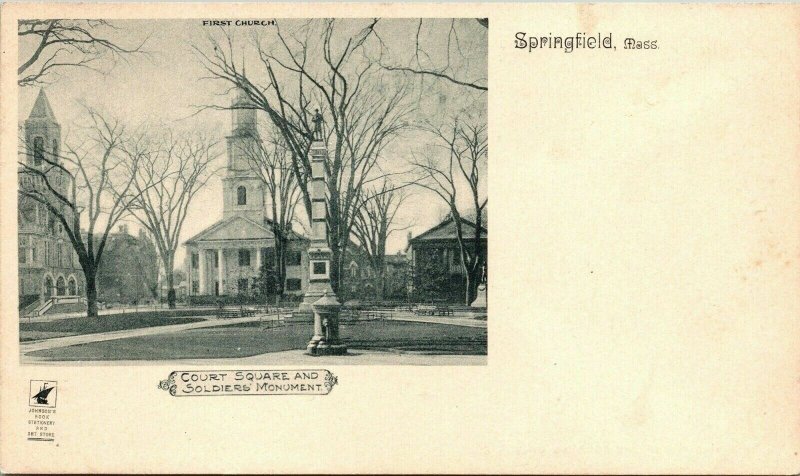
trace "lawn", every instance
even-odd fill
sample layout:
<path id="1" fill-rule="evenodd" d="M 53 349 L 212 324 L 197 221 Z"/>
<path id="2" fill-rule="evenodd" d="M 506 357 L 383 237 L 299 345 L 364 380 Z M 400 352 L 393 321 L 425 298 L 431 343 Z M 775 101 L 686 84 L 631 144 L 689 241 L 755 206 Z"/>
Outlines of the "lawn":
<path id="1" fill-rule="evenodd" d="M 189 317 L 198 315 L 201 311 L 184 310 L 172 311 L 131 313 L 102 315 L 95 318 L 82 317 L 62 319 L 45 322 L 20 322 L 20 341 L 23 342 L 47 338 L 74 335 L 106 332 L 158 326 L 196 322 L 205 319 L 198 317 Z"/>
<path id="2" fill-rule="evenodd" d="M 263 328 L 256 322 L 245 324 L 188 330 L 183 332 L 131 338 L 85 344 L 34 352 L 29 355 L 50 360 L 66 361 L 83 360 L 161 360 L 246 357 L 272 352 L 303 349 L 310 338 L 312 329 L 310 325 L 290 325 L 272 328 Z M 374 321 L 341 325 L 341 334 L 349 349 L 364 349 L 390 351 L 413 351 L 434 354 L 487 355 L 487 333 L 485 328 L 393 321 Z"/>

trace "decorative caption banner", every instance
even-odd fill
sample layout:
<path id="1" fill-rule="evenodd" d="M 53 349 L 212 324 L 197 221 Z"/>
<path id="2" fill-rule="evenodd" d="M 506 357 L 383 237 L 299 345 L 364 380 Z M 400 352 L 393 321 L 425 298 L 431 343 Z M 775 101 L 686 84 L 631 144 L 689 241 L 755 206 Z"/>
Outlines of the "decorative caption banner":
<path id="1" fill-rule="evenodd" d="M 192 396 L 263 395 L 327 395 L 338 382 L 337 377 L 327 370 L 322 369 L 302 370 L 224 370 L 172 371 L 166 380 L 160 381 L 158 388 L 168 391 L 172 395 L 177 397 Z"/>

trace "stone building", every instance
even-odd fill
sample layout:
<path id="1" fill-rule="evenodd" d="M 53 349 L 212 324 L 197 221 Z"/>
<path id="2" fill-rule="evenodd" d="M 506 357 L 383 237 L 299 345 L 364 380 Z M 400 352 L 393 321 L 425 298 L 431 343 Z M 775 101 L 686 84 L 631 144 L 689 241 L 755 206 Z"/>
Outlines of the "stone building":
<path id="1" fill-rule="evenodd" d="M 72 245 L 61 223 L 45 205 L 19 193 L 18 200 L 18 260 L 20 309 L 25 312 L 52 307 L 52 303 L 77 304 L 79 308 L 85 289 L 83 273 Z M 22 191 L 40 188 L 46 191 L 47 183 L 59 193 L 66 192 L 71 182 L 70 174 L 56 165 L 61 163 L 60 155 L 61 145 L 61 128 L 56 119 L 44 90 L 40 90 L 31 112 L 22 125 L 23 143 L 21 147 L 19 161 L 44 173 L 47 179 L 20 166 L 18 176 L 18 185 Z M 64 207 L 55 199 L 48 202 L 63 211 Z"/>
<path id="2" fill-rule="evenodd" d="M 266 214 L 265 185 L 259 176 L 252 168 L 247 155 L 247 150 L 253 150 L 258 139 L 256 109 L 246 109 L 249 100 L 243 91 L 238 91 L 232 106 L 232 132 L 227 138 L 227 163 L 223 180 L 223 218 L 189 239 L 184 244 L 187 250 L 185 267 L 189 283 L 188 292 L 190 301 L 201 303 L 204 296 L 240 296 L 252 294 L 253 280 L 259 276 L 262 263 L 274 256 L 275 236 Z M 285 295 L 302 295 L 308 285 L 308 240 L 300 235 L 292 233 L 287 244 L 286 257 L 286 277 L 284 285 Z"/>
<path id="3" fill-rule="evenodd" d="M 409 239 L 408 252 L 411 257 L 413 280 L 413 299 L 419 301 L 446 301 L 454 303 L 464 303 L 466 289 L 466 278 L 462 264 L 456 232 L 456 223 L 449 214 L 442 222 L 417 236 Z M 484 209 L 480 229 L 480 249 L 486 263 L 488 263 L 487 250 L 488 228 L 488 209 Z M 476 223 L 474 217 L 462 217 L 462 232 L 465 240 L 471 247 L 474 240 Z"/>

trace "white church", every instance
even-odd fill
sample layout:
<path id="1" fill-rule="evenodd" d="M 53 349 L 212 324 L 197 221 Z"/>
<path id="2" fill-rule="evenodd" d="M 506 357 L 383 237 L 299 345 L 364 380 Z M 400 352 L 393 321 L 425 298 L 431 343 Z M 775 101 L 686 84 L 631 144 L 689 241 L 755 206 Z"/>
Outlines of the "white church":
<path id="1" fill-rule="evenodd" d="M 261 178 L 252 170 L 246 153 L 258 139 L 256 109 L 235 108 L 247 105 L 249 100 L 243 91 L 239 91 L 233 103 L 232 116 L 232 133 L 227 138 L 227 163 L 223 182 L 223 216 L 220 220 L 186 241 L 186 269 L 189 280 L 188 294 L 190 298 L 198 296 L 236 296 L 249 294 L 254 278 L 258 276 L 262 261 L 273 258 L 275 249 L 275 237 L 266 213 L 265 186 Z M 286 265 L 285 294 L 302 295 L 309 284 L 307 251 L 309 243 L 307 238 L 294 233 L 287 244 Z"/>

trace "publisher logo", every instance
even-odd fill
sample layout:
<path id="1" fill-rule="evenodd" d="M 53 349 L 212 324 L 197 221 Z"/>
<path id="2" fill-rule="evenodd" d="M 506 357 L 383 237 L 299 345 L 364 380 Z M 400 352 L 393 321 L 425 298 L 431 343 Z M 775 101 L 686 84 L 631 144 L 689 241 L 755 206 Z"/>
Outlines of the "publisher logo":
<path id="1" fill-rule="evenodd" d="M 56 407 L 57 389 L 57 382 L 53 381 L 31 380 L 30 383 L 29 405 L 32 406 L 54 408 Z"/>

